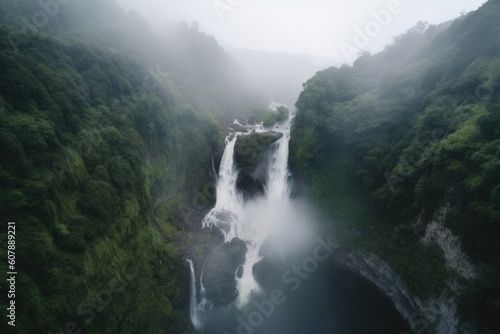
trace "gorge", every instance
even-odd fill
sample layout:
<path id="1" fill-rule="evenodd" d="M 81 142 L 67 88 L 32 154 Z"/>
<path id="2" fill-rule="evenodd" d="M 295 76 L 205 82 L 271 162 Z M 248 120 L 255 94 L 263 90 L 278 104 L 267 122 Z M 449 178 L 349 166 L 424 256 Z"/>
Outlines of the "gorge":
<path id="1" fill-rule="evenodd" d="M 5 223 L 16 222 L 16 333 L 223 333 L 360 333 L 494 334 L 500 332 L 500 149 L 500 1 L 489 0 L 477 10 L 435 26 L 420 21 L 378 53 L 361 52 L 353 63 L 320 69 L 300 87 L 298 80 L 315 65 L 305 57 L 281 57 L 279 53 L 238 51 L 242 60 L 257 54 L 260 59 L 273 59 L 249 78 L 240 64 L 195 22 L 173 24 L 156 33 L 138 13 L 124 10 L 113 0 L 66 1 L 43 26 L 32 28 L 25 21 L 43 10 L 38 0 L 0 0 L 0 215 Z M 268 107 L 271 92 L 296 101 L 291 114 L 274 103 Z M 11 325 L 0 322 L 1 333 L 12 333 Z M 0 298 L 0 308 L 7 309 L 9 300 Z M 2 242 L 9 240 L 5 228 L 0 234 Z M 8 273 L 7 261 L 2 261 L 0 269 Z M 284 65 L 273 73 L 271 64 Z M 4 279 L 0 289 L 9 289 Z"/>
<path id="2" fill-rule="evenodd" d="M 336 244 L 331 236 L 324 240 L 316 235 L 314 218 L 306 205 L 296 198 L 291 198 L 292 188 L 292 176 L 288 169 L 288 143 L 292 118 L 277 125 L 270 131 L 259 126 L 244 133 L 232 133 L 228 135 L 216 185 L 217 200 L 215 206 L 203 220 L 203 227 L 220 229 L 224 236 L 224 243 L 212 250 L 201 267 L 198 290 L 193 262 L 189 260 L 191 276 L 190 318 L 196 333 L 269 333 L 273 332 L 302 333 L 307 329 L 316 333 L 365 333 L 368 329 L 373 333 L 402 332 L 408 328 L 383 296 L 367 283 L 346 272 L 332 267 Z M 241 173 L 249 182 L 239 183 Z M 333 284 L 340 283 L 334 290 L 328 283 L 330 279 Z M 365 294 L 373 297 L 364 301 Z M 363 320 L 361 325 L 357 322 L 358 318 Z"/>

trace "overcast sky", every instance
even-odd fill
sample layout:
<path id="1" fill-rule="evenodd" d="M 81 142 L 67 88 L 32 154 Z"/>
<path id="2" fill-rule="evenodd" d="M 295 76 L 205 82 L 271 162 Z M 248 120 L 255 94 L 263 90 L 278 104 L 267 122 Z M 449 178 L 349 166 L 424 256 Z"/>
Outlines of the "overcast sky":
<path id="1" fill-rule="evenodd" d="M 436 23 L 444 22 L 459 16 L 462 11 L 468 12 L 476 9 L 487 0 L 359 0 L 355 1 L 323 0 L 116 0 L 125 10 L 134 9 L 149 21 L 155 30 L 161 29 L 167 21 L 198 21 L 202 31 L 214 36 L 223 47 L 233 46 L 242 48 L 324 56 L 338 61 L 349 62 L 349 53 L 356 49 L 378 52 L 395 37 L 413 26 L 420 20 Z"/>

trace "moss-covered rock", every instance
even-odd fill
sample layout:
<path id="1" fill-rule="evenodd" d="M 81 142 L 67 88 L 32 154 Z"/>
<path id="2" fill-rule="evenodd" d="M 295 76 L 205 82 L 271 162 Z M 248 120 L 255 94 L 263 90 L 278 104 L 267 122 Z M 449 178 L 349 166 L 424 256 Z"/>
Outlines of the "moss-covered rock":
<path id="1" fill-rule="evenodd" d="M 252 174 L 263 158 L 265 153 L 271 144 L 275 143 L 277 141 L 284 135 L 280 132 L 270 131 L 271 132 L 260 133 L 254 132 L 248 135 L 240 136 L 235 143 L 234 160 L 239 168 Z"/>
<path id="2" fill-rule="evenodd" d="M 235 143 L 234 158 L 236 166 L 240 171 L 239 172 L 236 186 L 246 200 L 261 196 L 265 193 L 265 186 L 267 177 L 266 173 L 270 155 L 272 144 L 278 141 L 284 135 L 279 132 L 270 131 L 270 132 L 261 133 L 253 132 L 248 135 L 240 136 Z"/>

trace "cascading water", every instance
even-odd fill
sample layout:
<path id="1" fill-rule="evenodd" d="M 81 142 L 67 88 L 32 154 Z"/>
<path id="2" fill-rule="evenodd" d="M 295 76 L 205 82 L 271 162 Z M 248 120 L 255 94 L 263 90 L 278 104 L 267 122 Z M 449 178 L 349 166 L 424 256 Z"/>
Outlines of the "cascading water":
<path id="1" fill-rule="evenodd" d="M 197 301 L 196 292 L 196 278 L 193 263 L 191 259 L 187 259 L 190 266 L 191 283 L 190 290 L 191 288 L 190 295 L 191 293 L 190 302 L 190 315 L 191 321 L 196 330 L 202 329 L 202 321 L 200 315 L 201 310 Z"/>
<path id="2" fill-rule="evenodd" d="M 259 253 L 264 242 L 270 238 L 276 231 L 284 228 L 283 223 L 288 220 L 286 214 L 290 212 L 289 197 L 290 193 L 288 163 L 288 147 L 290 136 L 290 125 L 292 117 L 288 121 L 277 126 L 274 131 L 284 133 L 280 140 L 271 145 L 269 161 L 265 164 L 266 168 L 266 180 L 264 197 L 246 203 L 237 188 L 238 170 L 235 165 L 234 158 L 235 145 L 238 137 L 247 135 L 248 133 L 237 132 L 229 135 L 226 139 L 226 147 L 221 160 L 216 188 L 216 205 L 206 216 L 202 222 L 203 228 L 217 227 L 224 233 L 225 242 L 229 242 L 235 238 L 239 238 L 245 242 L 247 249 L 242 271 L 236 281 L 238 296 L 234 306 L 242 308 L 248 303 L 253 295 L 260 292 L 261 288 L 254 278 L 252 272 L 253 266 L 263 258 Z M 191 306 L 193 324 L 200 321 L 199 314 L 193 311 L 201 312 L 204 308 L 202 304 L 208 302 L 204 300 L 196 304 L 196 290 L 191 301 L 197 305 Z M 258 132 L 265 132 L 260 126 L 251 130 Z"/>
<path id="3" fill-rule="evenodd" d="M 258 166 L 258 174 L 264 184 L 264 193 L 253 197 L 244 197 L 238 188 L 238 167 L 234 160 L 235 147 L 238 137 L 250 134 L 241 132 L 230 134 L 226 139 L 226 146 L 220 165 L 216 187 L 217 203 L 202 221 L 203 227 L 215 227 L 223 232 L 225 243 L 211 250 L 202 266 L 198 295 L 196 289 L 197 282 L 193 262 L 189 260 L 191 271 L 191 297 L 190 314 L 192 323 L 197 333 L 251 333 L 258 334 L 281 333 L 295 334 L 312 333 L 324 334 L 333 333 L 363 333 L 372 332 L 373 328 L 380 328 L 376 333 L 400 332 L 404 327 L 394 314 L 387 311 L 378 312 L 386 301 L 375 298 L 359 283 L 352 285 L 353 277 L 320 266 L 320 260 L 314 257 L 319 254 L 322 258 L 329 253 L 326 249 L 321 250 L 325 242 L 319 243 L 314 231 L 315 217 L 311 208 L 301 200 L 291 199 L 290 175 L 288 168 L 289 121 L 272 130 L 283 133 L 282 137 L 266 150 Z M 244 253 L 244 259 L 237 256 L 239 267 L 234 266 L 226 267 L 227 263 L 233 261 L 235 248 L 231 248 L 235 238 L 240 239 L 235 242 L 236 250 Z M 279 301 L 273 301 L 272 295 L 278 291 Z M 248 131 L 265 132 L 260 127 Z M 371 302 L 373 308 L 367 311 L 367 307 Z M 203 284 L 206 276 L 206 290 Z"/>
<path id="4" fill-rule="evenodd" d="M 283 133 L 283 137 L 273 144 L 271 161 L 268 165 L 265 198 L 258 201 L 257 205 L 261 207 L 259 211 L 245 206 L 241 195 L 236 188 L 236 183 L 238 172 L 234 165 L 234 149 L 237 138 L 241 133 L 235 134 L 231 140 L 227 139 L 227 145 L 222 160 L 220 171 L 220 177 L 217 187 L 217 200 L 215 208 L 208 214 L 204 221 L 204 226 L 214 224 L 222 228 L 227 242 L 237 237 L 245 241 L 247 245 L 247 253 L 242 276 L 238 279 L 237 284 L 239 293 L 238 304 L 243 305 L 247 302 L 251 294 L 260 290 L 259 285 L 252 276 L 252 266 L 260 260 L 259 250 L 263 243 L 272 233 L 276 220 L 254 213 L 258 212 L 267 212 L 270 206 L 276 208 L 288 200 L 289 188 L 287 180 L 288 174 L 288 161 L 289 121 L 276 129 Z M 229 231 L 225 230 L 222 223 L 216 217 L 222 213 L 230 214 L 231 218 Z"/>
<path id="5" fill-rule="evenodd" d="M 289 148 L 288 144 L 290 135 L 288 130 L 281 139 L 276 143 L 277 149 L 273 159 L 274 160 L 269 171 L 268 179 L 269 181 L 267 188 L 267 198 L 270 200 L 288 200 L 290 193 L 290 187 L 288 181 L 289 174 L 288 167 L 288 160 Z"/>
<path id="6" fill-rule="evenodd" d="M 264 198 L 241 209 L 243 217 L 238 222 L 238 233 L 235 235 L 247 242 L 247 252 L 242 277 L 238 279 L 237 284 L 239 294 L 237 303 L 243 307 L 249 300 L 252 293 L 260 291 L 259 285 L 255 280 L 252 273 L 252 267 L 263 258 L 259 253 L 263 243 L 279 228 L 279 224 L 282 220 L 276 214 L 281 212 L 278 208 L 283 208 L 287 206 L 290 192 L 288 181 L 289 172 L 288 169 L 288 161 L 289 123 L 286 123 L 284 127 L 277 128 L 283 133 L 283 137 L 274 144 L 271 160 L 268 165 L 266 190 Z"/>
<path id="7" fill-rule="evenodd" d="M 243 202 L 242 196 L 237 192 L 236 185 L 238 174 L 234 166 L 234 149 L 237 138 L 242 133 L 235 133 L 229 135 L 226 139 L 226 147 L 221 162 L 219 176 L 216 187 L 216 206 L 207 214 L 202 223 L 204 228 L 215 226 L 220 227 L 224 234 L 226 242 L 230 241 L 237 236 L 237 227 L 238 218 L 242 208 Z"/>

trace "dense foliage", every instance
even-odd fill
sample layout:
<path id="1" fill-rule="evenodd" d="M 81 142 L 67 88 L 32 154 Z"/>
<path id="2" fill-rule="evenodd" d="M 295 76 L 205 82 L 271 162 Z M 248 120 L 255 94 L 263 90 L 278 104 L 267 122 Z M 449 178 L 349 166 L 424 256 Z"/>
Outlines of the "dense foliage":
<path id="1" fill-rule="evenodd" d="M 174 27 L 165 38 L 153 35 L 139 16 L 132 13 L 124 14 L 113 1 L 72 1 L 53 8 L 45 23 L 34 26 L 34 14 L 43 10 L 38 1 L 20 1 L 0 0 L 0 98 L 0 188 L 0 215 L 4 222 L 17 222 L 17 256 L 16 333 L 50 332 L 123 333 L 140 333 L 183 332 L 189 323 L 189 270 L 185 261 L 185 231 L 191 229 L 189 206 L 210 202 L 213 195 L 210 190 L 213 154 L 219 155 L 223 144 L 217 121 L 245 111 L 243 105 L 258 101 L 255 94 L 245 92 L 244 83 L 236 84 L 233 64 L 213 38 L 198 31 L 196 25 Z M 4 279 L 0 283 L 1 295 L 6 295 L 7 283 Z M 1 231 L 2 244 L 6 244 L 6 226 Z M 6 321 L 2 321 L 0 332 L 7 332 Z M 1 298 L 0 307 L 5 310 L 7 299 Z M 7 273 L 6 262 L 2 262 L 0 269 Z"/>
<path id="2" fill-rule="evenodd" d="M 427 224 L 441 208 L 448 207 L 445 224 L 460 237 L 463 249 L 477 266 L 479 278 L 468 284 L 469 288 L 462 296 L 462 312 L 471 319 L 478 320 L 482 326 L 500 329 L 500 269 L 498 259 L 500 252 L 500 35 L 500 4 L 496 1 L 489 1 L 477 11 L 440 26 L 429 26 L 422 22 L 399 37 L 380 54 L 363 53 L 353 65 L 321 71 L 306 83 L 297 103 L 298 113 L 294 121 L 291 144 L 291 163 L 310 185 L 306 189 L 334 216 L 338 227 L 355 233 L 347 233 L 356 243 L 388 260 L 399 272 L 415 293 L 424 297 L 440 293 L 444 279 L 458 275 L 446 266 L 439 248 L 421 243 Z"/>

